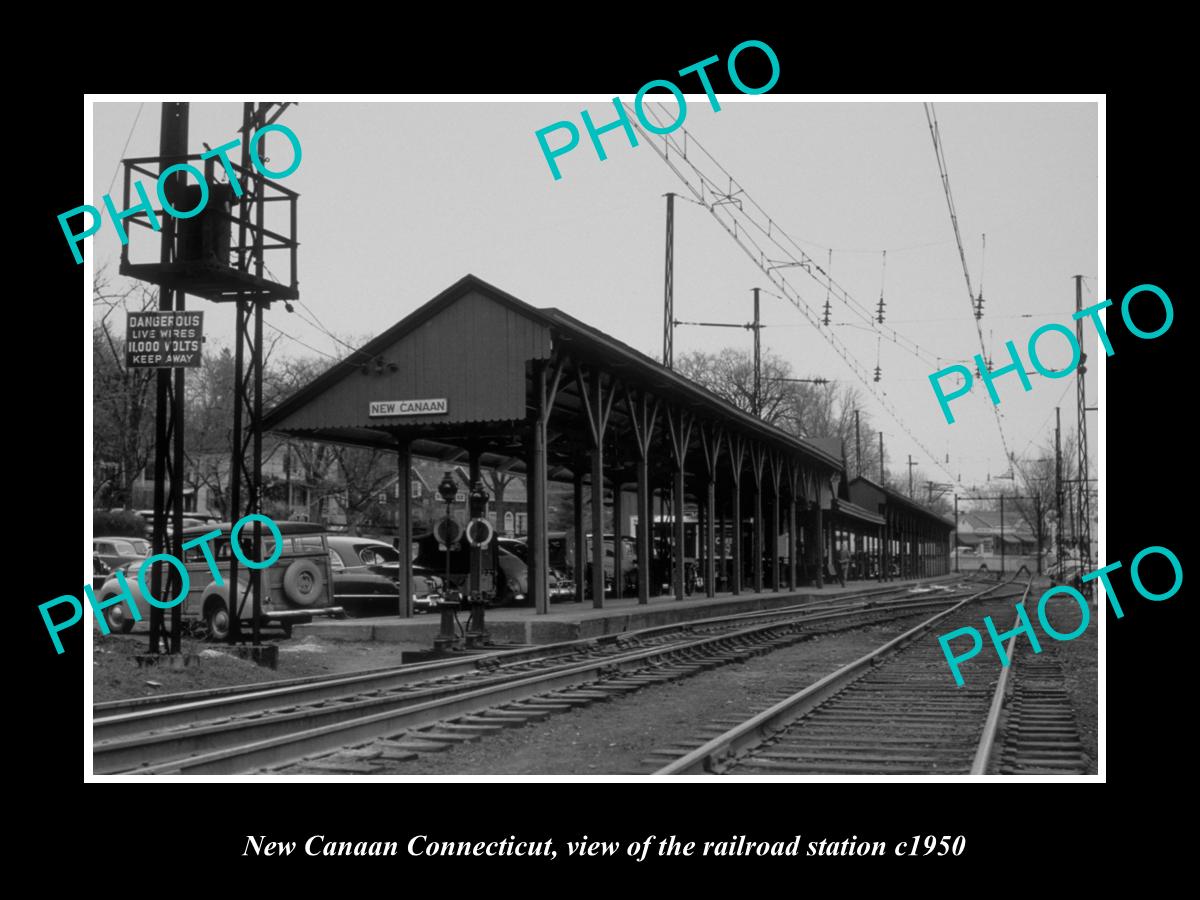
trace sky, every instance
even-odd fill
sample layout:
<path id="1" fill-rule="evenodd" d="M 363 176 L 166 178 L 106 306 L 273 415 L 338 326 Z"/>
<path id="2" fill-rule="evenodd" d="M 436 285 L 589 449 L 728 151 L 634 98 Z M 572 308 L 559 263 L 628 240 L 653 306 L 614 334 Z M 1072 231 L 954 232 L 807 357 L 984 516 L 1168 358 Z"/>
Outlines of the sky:
<path id="1" fill-rule="evenodd" d="M 299 310 L 290 314 L 278 303 L 265 314 L 268 336 L 285 333 L 275 352 L 300 356 L 338 352 L 338 342 L 308 320 L 314 319 L 354 347 L 390 326 L 469 272 L 534 305 L 556 307 L 658 359 L 662 351 L 665 193 L 687 188 L 644 140 L 634 149 L 619 128 L 601 137 L 609 158 L 598 160 L 579 118 L 585 108 L 599 127 L 616 116 L 608 97 L 538 102 L 300 102 L 279 119 L 296 133 L 304 150 L 299 168 L 280 183 L 299 193 Z M 686 128 L 792 238 L 823 267 L 832 255 L 831 275 L 863 305 L 874 308 L 883 287 L 888 326 L 945 360 L 978 354 L 979 342 L 925 114 L 919 102 L 810 102 L 784 96 L 720 96 L 720 112 L 702 95 L 688 95 Z M 1096 103 L 1024 102 L 936 103 L 941 138 L 973 285 L 983 279 L 985 340 L 998 368 L 1010 339 L 1024 358 L 1029 335 L 1042 324 L 1070 322 L 1075 303 L 1074 274 L 1085 275 L 1084 306 L 1098 302 L 1098 124 Z M 900 472 L 909 453 L 926 476 L 976 485 L 1007 470 L 993 406 L 981 384 L 951 405 L 957 422 L 948 426 L 927 378 L 935 369 L 859 323 L 831 327 L 867 371 L 882 368 L 882 382 L 864 386 L 799 310 L 776 296 L 762 295 L 763 348 L 784 358 L 798 376 L 826 378 L 860 387 L 864 410 L 884 435 L 889 468 Z M 763 273 L 703 207 L 676 201 L 674 315 L 684 321 L 749 322 L 752 287 L 771 288 Z M 1027 393 L 1012 373 L 997 380 L 1003 433 L 1017 458 L 1036 457 L 1053 438 L 1055 405 L 1063 406 L 1064 437 L 1075 421 L 1075 379 L 1033 376 Z M 121 189 L 120 158 L 157 155 L 160 103 L 96 102 L 93 122 L 94 206 L 111 185 L 118 207 Z M 241 103 L 192 103 L 188 151 L 197 153 L 238 137 Z M 746 331 L 679 326 L 674 353 L 752 346 Z M 534 132 L 564 119 L 581 130 L 580 146 L 557 159 L 563 178 L 553 179 Z M 189 308 L 204 308 L 209 349 L 233 343 L 233 309 L 189 297 Z M 116 273 L 120 244 L 108 218 L 90 245 L 97 266 Z M 1044 366 L 1058 369 L 1071 359 L 1066 342 L 1051 334 L 1037 347 Z M 787 277 L 814 311 L 824 306 L 825 289 L 793 268 Z M 134 262 L 157 260 L 157 235 L 135 228 L 131 252 Z M 273 135 L 266 146 L 272 169 L 292 159 L 283 139 Z M 1092 361 L 1103 357 L 1089 323 L 1083 348 Z M 1096 406 L 1095 366 L 1087 365 L 1087 405 Z M 877 391 L 898 414 L 899 422 L 883 409 Z M 851 323 L 835 302 L 833 321 Z M 986 266 L 981 268 L 981 236 L 986 233 Z M 1097 440 L 1091 433 L 1089 447 L 1094 469 Z"/>

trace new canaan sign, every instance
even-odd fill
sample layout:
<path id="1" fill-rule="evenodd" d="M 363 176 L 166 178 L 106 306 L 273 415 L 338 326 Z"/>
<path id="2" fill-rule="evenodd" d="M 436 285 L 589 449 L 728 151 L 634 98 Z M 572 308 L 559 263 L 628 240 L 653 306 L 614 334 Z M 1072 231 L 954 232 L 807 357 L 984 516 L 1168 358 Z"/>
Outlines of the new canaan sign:
<path id="1" fill-rule="evenodd" d="M 415 399 L 384 401 L 369 401 L 369 417 L 381 417 L 423 415 L 444 414 L 448 413 L 448 404 L 445 398 L 437 399 Z"/>

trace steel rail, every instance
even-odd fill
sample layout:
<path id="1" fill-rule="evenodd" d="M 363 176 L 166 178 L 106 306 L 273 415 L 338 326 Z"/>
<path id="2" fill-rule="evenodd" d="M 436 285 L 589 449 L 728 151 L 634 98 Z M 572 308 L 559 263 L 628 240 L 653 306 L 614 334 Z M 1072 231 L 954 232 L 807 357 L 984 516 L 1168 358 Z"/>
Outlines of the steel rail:
<path id="1" fill-rule="evenodd" d="M 879 602 L 879 597 L 894 593 L 907 594 L 920 584 L 888 587 L 774 608 L 707 618 L 530 647 L 481 653 L 459 658 L 372 669 L 358 672 L 303 677 L 93 704 L 93 740 L 103 740 L 140 731 L 151 730 L 197 721 L 200 715 L 229 715 L 234 707 L 241 711 L 265 708 L 292 692 L 292 698 L 306 697 L 302 702 L 343 695 L 348 689 L 387 690 L 406 684 L 463 676 L 508 665 L 536 663 L 575 653 L 593 653 L 615 644 L 657 638 L 676 632 L 683 634 L 696 629 L 772 617 L 786 617 L 798 612 L 840 608 L 858 601 Z"/>
<path id="2" fill-rule="evenodd" d="M 999 728 L 1008 694 L 1009 677 L 1015 660 L 1016 633 L 1012 633 L 1005 650 L 1009 665 L 1004 665 L 998 679 L 978 746 L 970 771 L 970 775 L 985 775 L 992 759 L 999 746 Z M 1022 604 L 1027 600 L 1032 586 L 1032 575 L 1021 599 Z M 1018 614 L 1014 619 L 1013 631 L 1020 625 L 1020 618 Z"/>
<path id="3" fill-rule="evenodd" d="M 758 745 L 796 719 L 820 705 L 876 666 L 883 658 L 897 653 L 944 619 L 960 610 L 966 605 L 1012 583 L 1012 580 L 998 583 L 966 598 L 854 661 L 842 667 L 808 687 L 770 707 L 654 772 L 653 775 L 715 774 L 715 766 L 747 749 Z"/>
<path id="4" fill-rule="evenodd" d="M 482 710 L 517 699 L 648 664 L 657 658 L 677 658 L 693 652 L 718 652 L 723 646 L 778 630 L 791 629 L 799 641 L 806 635 L 802 627 L 864 616 L 923 611 L 955 599 L 944 594 L 901 603 L 797 615 L 791 620 L 757 624 L 737 630 L 649 648 L 640 648 L 547 672 L 535 673 L 464 691 L 461 685 L 440 689 L 441 696 L 421 698 L 417 696 L 352 698 L 299 711 L 290 706 L 274 715 L 250 716 L 234 721 L 220 721 L 198 728 L 120 739 L 93 746 L 93 765 L 97 775 L 129 771 L 153 775 L 166 772 L 229 773 L 279 762 L 317 752 Z M 325 724 L 308 728 L 314 719 Z"/>

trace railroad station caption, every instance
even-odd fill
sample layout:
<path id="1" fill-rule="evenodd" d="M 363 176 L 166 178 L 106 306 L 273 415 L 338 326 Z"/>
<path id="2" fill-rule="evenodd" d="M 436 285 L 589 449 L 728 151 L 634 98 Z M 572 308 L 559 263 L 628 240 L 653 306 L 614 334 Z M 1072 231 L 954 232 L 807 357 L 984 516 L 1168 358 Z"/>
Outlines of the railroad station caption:
<path id="1" fill-rule="evenodd" d="M 750 840 L 744 835 L 734 835 L 723 841 L 685 841 L 673 835 L 662 838 L 652 834 L 643 839 L 626 842 L 590 839 L 585 833 L 579 840 L 565 841 L 565 857 L 616 857 L 624 855 L 640 863 L 650 856 L 665 858 L 673 857 L 852 856 L 960 856 L 965 852 L 967 843 L 965 835 L 913 835 L 911 839 L 897 841 L 889 848 L 888 842 L 863 839 L 856 835 L 839 840 L 824 838 L 805 843 L 801 835 L 775 840 Z M 488 841 L 438 840 L 420 833 L 411 838 L 405 846 L 408 857 L 537 857 L 548 860 L 559 858 L 554 839 L 521 840 L 515 835 Z M 400 844 L 396 841 L 338 841 L 317 833 L 307 838 L 302 846 L 306 856 L 397 856 Z M 249 835 L 241 856 L 291 856 L 300 845 L 297 841 L 268 841 L 266 835 Z"/>

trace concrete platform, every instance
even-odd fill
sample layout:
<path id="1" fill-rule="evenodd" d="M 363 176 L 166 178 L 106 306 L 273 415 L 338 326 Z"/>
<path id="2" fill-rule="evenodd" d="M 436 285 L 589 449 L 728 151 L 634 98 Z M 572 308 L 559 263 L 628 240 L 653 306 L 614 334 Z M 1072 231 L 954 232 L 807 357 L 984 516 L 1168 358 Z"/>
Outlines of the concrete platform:
<path id="1" fill-rule="evenodd" d="M 712 599 L 697 595 L 678 602 L 672 597 L 652 597 L 648 605 L 639 605 L 636 598 L 606 599 L 604 609 L 593 609 L 589 603 L 560 602 L 552 604 L 549 614 L 539 615 L 531 607 L 487 609 L 486 626 L 493 642 L 508 644 L 548 644 L 745 612 L 766 610 L 887 587 L 896 588 L 946 580 L 952 576 L 941 576 L 937 578 L 887 582 L 883 584 L 873 581 L 850 582 L 847 587 L 801 588 L 795 591 L 732 594 L 723 592 Z M 313 636 L 328 640 L 373 641 L 420 644 L 431 647 L 440 627 L 438 614 L 423 613 L 408 620 L 392 616 L 317 621 L 293 628 L 296 637 Z M 467 612 L 463 610 L 458 613 L 461 624 L 466 626 Z"/>

